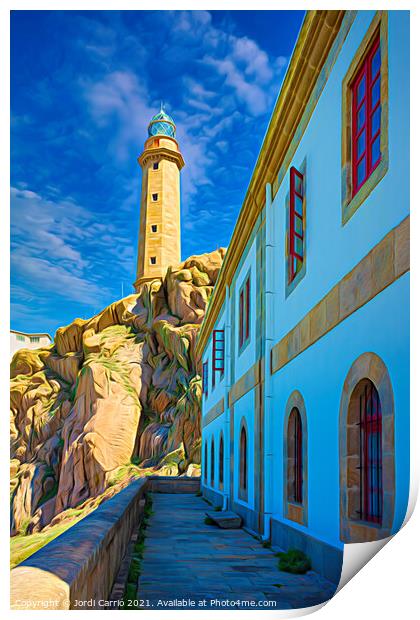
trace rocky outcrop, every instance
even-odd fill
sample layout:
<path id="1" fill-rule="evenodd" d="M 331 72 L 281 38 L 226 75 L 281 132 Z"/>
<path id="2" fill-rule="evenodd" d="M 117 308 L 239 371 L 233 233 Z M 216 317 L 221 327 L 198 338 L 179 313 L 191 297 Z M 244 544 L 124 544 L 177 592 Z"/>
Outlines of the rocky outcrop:
<path id="1" fill-rule="evenodd" d="M 139 292 L 117 301 L 89 320 L 77 319 L 67 326 L 58 329 L 52 346 L 34 351 L 19 350 L 11 362 L 11 499 L 12 533 L 38 531 L 73 508 L 90 504 L 90 498 L 110 495 L 105 491 L 117 482 L 120 486 L 133 475 L 148 471 L 176 475 L 197 470 L 200 459 L 200 421 L 201 379 L 194 352 L 197 334 L 225 254 L 223 249 L 201 256 L 193 256 L 177 267 L 169 267 L 165 279 L 145 283 Z"/>

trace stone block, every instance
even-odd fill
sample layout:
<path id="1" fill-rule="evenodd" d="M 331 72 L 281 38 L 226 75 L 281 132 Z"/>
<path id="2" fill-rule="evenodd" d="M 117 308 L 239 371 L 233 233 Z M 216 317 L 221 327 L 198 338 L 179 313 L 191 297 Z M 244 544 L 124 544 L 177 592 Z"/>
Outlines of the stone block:
<path id="1" fill-rule="evenodd" d="M 394 242 L 395 272 L 396 279 L 410 268 L 410 218 L 408 217 L 395 229 Z"/>
<path id="2" fill-rule="evenodd" d="M 337 284 L 327 295 L 324 299 L 325 307 L 325 313 L 326 327 L 328 330 L 335 326 L 339 322 L 340 310 L 340 292 L 339 287 Z"/>
<path id="3" fill-rule="evenodd" d="M 298 355 L 300 351 L 300 335 L 298 326 L 289 332 L 287 338 L 287 352 L 288 360 L 292 359 Z"/>
<path id="4" fill-rule="evenodd" d="M 308 313 L 300 322 L 298 326 L 299 327 L 300 347 L 300 351 L 302 351 L 309 347 L 311 343 L 310 338 L 310 319 Z"/>
<path id="5" fill-rule="evenodd" d="M 370 253 L 348 274 L 340 281 L 340 320 L 342 320 L 369 300 L 372 296 L 372 257 Z"/>
<path id="6" fill-rule="evenodd" d="M 272 350 L 271 368 L 271 372 L 274 373 L 281 368 L 288 362 L 288 358 L 287 339 L 283 338 L 280 342 L 275 345 Z"/>
<path id="7" fill-rule="evenodd" d="M 371 253 L 372 259 L 372 289 L 370 296 L 378 293 L 390 284 L 391 284 L 394 278 L 394 231 L 391 231 L 378 245 L 374 247 Z"/>
<path id="8" fill-rule="evenodd" d="M 239 529 L 242 524 L 242 520 L 240 516 L 233 512 L 229 511 L 207 511 L 206 515 L 216 523 L 220 528 L 225 529 Z"/>

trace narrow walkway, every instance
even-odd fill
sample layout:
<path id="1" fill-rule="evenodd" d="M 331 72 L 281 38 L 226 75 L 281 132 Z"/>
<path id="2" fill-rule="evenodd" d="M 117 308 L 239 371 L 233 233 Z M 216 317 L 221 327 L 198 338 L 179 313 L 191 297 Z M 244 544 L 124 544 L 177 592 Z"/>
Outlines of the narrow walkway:
<path id="1" fill-rule="evenodd" d="M 204 523 L 205 512 L 209 507 L 202 498 L 189 494 L 153 494 L 153 513 L 146 531 L 145 547 L 137 597 L 141 601 L 141 608 L 228 609 L 287 609 L 312 606 L 331 598 L 335 590 L 333 585 L 313 572 L 303 575 L 294 575 L 279 571 L 278 560 L 270 549 L 266 549 L 255 539 L 243 530 L 225 530 Z"/>

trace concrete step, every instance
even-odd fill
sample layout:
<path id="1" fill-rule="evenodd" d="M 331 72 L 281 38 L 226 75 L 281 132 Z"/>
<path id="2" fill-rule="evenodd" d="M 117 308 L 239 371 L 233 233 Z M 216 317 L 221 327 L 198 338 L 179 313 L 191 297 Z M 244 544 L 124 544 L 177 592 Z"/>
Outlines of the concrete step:
<path id="1" fill-rule="evenodd" d="M 220 528 L 225 529 L 237 529 L 241 527 L 242 521 L 241 517 L 235 513 L 231 511 L 207 511 L 206 516 L 213 520 Z"/>

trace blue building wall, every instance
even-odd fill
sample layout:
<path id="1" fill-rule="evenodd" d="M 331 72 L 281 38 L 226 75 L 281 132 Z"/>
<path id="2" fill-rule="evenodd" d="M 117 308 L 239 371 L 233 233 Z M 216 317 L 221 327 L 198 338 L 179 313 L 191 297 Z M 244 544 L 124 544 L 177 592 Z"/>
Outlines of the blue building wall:
<path id="1" fill-rule="evenodd" d="M 407 506 L 409 486 L 409 374 L 407 370 L 409 361 L 409 304 L 402 304 L 400 312 L 389 312 L 390 308 L 398 308 L 402 299 L 408 299 L 409 278 L 406 274 L 296 358 L 273 376 L 273 394 L 275 403 L 272 433 L 277 439 L 273 445 L 273 488 L 267 490 L 273 496 L 273 518 L 283 521 L 283 431 L 286 402 L 292 391 L 298 388 L 305 401 L 308 429 L 308 524 L 306 528 L 296 523 L 292 527 L 307 532 L 321 540 L 337 547 L 342 547 L 339 534 L 339 462 L 338 443 L 340 402 L 344 381 L 351 366 L 361 353 L 372 351 L 379 355 L 385 363 L 391 377 L 395 402 L 395 423 L 396 499 L 393 532 L 397 531 L 403 522 Z"/>
<path id="2" fill-rule="evenodd" d="M 351 25 L 307 125 L 272 201 L 272 187 L 267 187 L 267 199 L 226 295 L 225 303 L 215 326 L 228 325 L 228 371 L 223 384 L 212 391 L 209 379 L 209 398 L 203 401 L 203 418 L 220 399 L 224 398 L 224 413 L 203 428 L 203 440 L 225 428 L 226 484 L 234 483 L 228 492 L 230 507 L 240 513 L 248 526 L 284 546 L 289 543 L 310 550 L 318 570 L 335 579 L 341 568 L 339 433 L 340 402 L 346 377 L 353 363 L 362 353 L 375 353 L 384 363 L 391 379 L 395 408 L 395 500 L 392 532 L 396 532 L 404 520 L 409 494 L 409 273 L 403 275 L 272 375 L 270 361 L 272 348 L 393 229 L 409 215 L 409 13 L 391 10 L 388 14 L 388 128 L 389 166 L 384 176 L 345 224 L 342 219 L 342 85 L 350 66 L 376 14 L 372 11 L 359 11 Z M 307 522 L 304 526 L 286 517 L 284 505 L 284 423 L 288 398 L 296 389 L 303 395 L 307 418 L 308 472 Z M 306 273 L 292 291 L 286 294 L 286 248 L 287 228 L 286 213 L 290 165 L 301 169 L 305 161 L 306 207 Z M 248 272 L 251 276 L 251 337 L 249 345 L 238 355 L 238 311 L 239 291 Z M 250 388 L 229 407 L 229 393 L 259 362 L 263 373 L 263 430 L 257 431 L 257 387 Z M 248 501 L 239 498 L 239 434 L 242 417 L 246 419 L 248 431 Z M 263 520 L 258 516 L 260 493 L 263 497 Z M 258 447 L 258 432 L 263 433 L 262 454 Z M 257 468 L 263 470 L 263 483 L 258 483 Z M 211 343 L 207 343 L 203 359 L 209 358 Z M 258 252 L 258 242 L 265 244 L 262 259 Z"/>
<path id="3" fill-rule="evenodd" d="M 359 11 L 356 17 L 291 163 L 299 169 L 306 157 L 306 183 L 307 241 L 306 275 L 289 296 L 285 298 L 285 280 L 284 242 L 286 235 L 286 196 L 289 189 L 289 174 L 286 175 L 273 201 L 276 255 L 275 284 L 277 319 L 275 323 L 275 341 L 279 340 L 376 244 L 409 213 L 409 113 L 407 106 L 409 91 L 409 46 L 400 44 L 409 37 L 409 20 L 407 12 L 389 12 L 389 140 L 390 160 L 388 172 L 348 222 L 343 227 L 341 210 L 342 83 L 351 62 L 374 16 L 376 11 Z"/>

